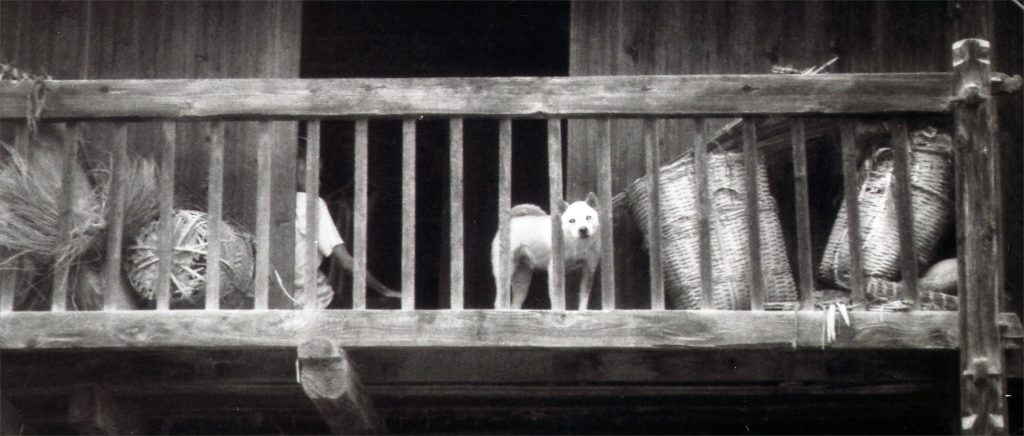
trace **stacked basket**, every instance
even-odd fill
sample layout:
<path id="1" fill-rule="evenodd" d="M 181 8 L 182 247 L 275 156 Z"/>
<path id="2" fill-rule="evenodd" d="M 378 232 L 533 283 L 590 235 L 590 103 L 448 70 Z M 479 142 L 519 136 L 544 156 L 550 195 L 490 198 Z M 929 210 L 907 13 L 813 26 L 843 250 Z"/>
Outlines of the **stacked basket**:
<path id="1" fill-rule="evenodd" d="M 711 204 L 709 213 L 712 274 L 713 308 L 727 310 L 750 309 L 748 216 L 745 207 L 745 170 L 742 153 L 709 154 L 707 165 L 708 188 Z M 699 309 L 702 301 L 698 223 L 695 166 L 692 156 L 687 156 L 661 168 L 661 196 L 665 283 L 666 292 L 673 307 L 679 309 Z M 790 269 L 775 201 L 769 192 L 767 176 L 763 164 L 759 163 L 757 186 L 760 200 L 758 210 L 762 242 L 761 256 L 767 303 L 796 302 L 797 295 Z M 647 178 L 640 178 L 627 188 L 627 203 L 637 222 L 646 223 L 650 209 L 646 188 Z M 647 227 L 641 226 L 646 246 L 650 237 Z"/>
<path id="2" fill-rule="evenodd" d="M 889 282 L 900 280 L 900 246 L 899 241 L 900 223 L 898 219 L 894 194 L 893 151 L 889 148 L 880 148 L 863 166 L 859 198 L 860 202 L 862 253 L 864 271 L 867 276 L 868 297 L 880 302 L 892 300 L 898 295 L 898 286 Z M 910 178 L 914 233 L 914 246 L 919 267 L 929 265 L 936 259 L 937 243 L 952 224 L 954 208 L 953 191 L 952 147 L 950 136 L 932 127 L 913 132 L 911 144 Z M 847 224 L 847 203 L 844 199 L 828 240 L 819 269 L 820 279 L 844 288 L 849 288 L 851 268 Z M 939 309 L 952 309 L 956 300 L 926 292 L 922 295 L 923 303 L 936 302 L 924 306 Z"/>

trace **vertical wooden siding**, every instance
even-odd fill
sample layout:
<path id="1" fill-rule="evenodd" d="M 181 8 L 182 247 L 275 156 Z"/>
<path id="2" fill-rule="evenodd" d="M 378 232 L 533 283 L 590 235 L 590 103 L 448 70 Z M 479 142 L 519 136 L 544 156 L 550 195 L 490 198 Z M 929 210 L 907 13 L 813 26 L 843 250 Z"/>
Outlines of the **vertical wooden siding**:
<path id="1" fill-rule="evenodd" d="M 127 2 L 81 1 L 53 2 L 5 1 L 0 4 L 0 60 L 32 72 L 48 74 L 57 79 L 287 77 L 298 77 L 301 10 L 300 2 Z M 285 282 L 291 284 L 294 242 L 294 160 L 297 130 L 295 122 L 282 122 L 271 125 L 273 161 L 272 240 L 272 263 Z M 252 123 L 229 123 L 225 124 L 224 217 L 252 232 L 255 221 L 256 129 Z M 208 153 L 198 124 L 180 123 L 178 128 L 176 193 L 179 204 L 205 209 Z M 128 126 L 129 153 L 157 159 L 161 148 L 160 126 L 148 123 Z M 92 146 L 111 147 L 113 130 L 107 127 L 85 125 L 85 133 Z M 271 307 L 291 304 L 281 292 L 271 292 Z"/>

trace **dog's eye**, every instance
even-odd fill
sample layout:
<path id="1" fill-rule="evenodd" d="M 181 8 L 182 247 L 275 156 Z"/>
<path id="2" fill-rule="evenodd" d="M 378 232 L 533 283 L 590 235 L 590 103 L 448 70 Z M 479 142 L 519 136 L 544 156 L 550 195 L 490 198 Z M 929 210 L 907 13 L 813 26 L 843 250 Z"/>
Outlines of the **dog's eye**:
<path id="1" fill-rule="evenodd" d="M 569 223 L 571 224 L 575 223 L 576 220 L 573 218 L 571 219 L 569 219 Z"/>
<path id="2" fill-rule="evenodd" d="M 593 218 L 590 216 L 586 216 L 586 220 L 589 221 Z"/>

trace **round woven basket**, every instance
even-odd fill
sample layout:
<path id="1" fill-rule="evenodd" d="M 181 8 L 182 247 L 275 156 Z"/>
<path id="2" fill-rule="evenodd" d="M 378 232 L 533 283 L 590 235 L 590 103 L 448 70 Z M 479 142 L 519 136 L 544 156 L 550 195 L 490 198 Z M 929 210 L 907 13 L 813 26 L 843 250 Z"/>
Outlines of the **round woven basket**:
<path id="1" fill-rule="evenodd" d="M 709 213 L 713 295 L 712 308 L 726 310 L 750 309 L 748 216 L 745 206 L 745 169 L 742 154 L 709 154 L 707 165 L 711 207 Z M 692 156 L 686 156 L 661 168 L 661 196 L 665 283 L 666 293 L 673 307 L 679 309 L 699 309 L 702 301 L 699 244 L 695 167 Z M 757 187 L 760 200 L 758 208 L 761 237 L 761 254 L 766 303 L 796 302 L 797 295 L 786 252 L 775 201 L 769 191 L 766 170 L 760 162 Z M 650 212 L 645 177 L 635 181 L 627 189 L 627 204 L 637 222 L 646 223 Z M 640 225 L 644 238 L 645 249 L 649 240 L 648 228 Z"/>
<path id="2" fill-rule="evenodd" d="M 206 273 L 206 259 L 208 244 L 208 222 L 206 213 L 192 210 L 175 210 L 174 215 L 171 279 L 170 288 L 172 304 L 180 306 L 194 305 L 203 302 Z M 221 223 L 221 301 L 224 308 L 239 308 L 253 298 L 254 256 L 250 237 L 226 223 Z M 138 295 L 148 301 L 154 300 L 159 271 L 160 220 L 154 220 L 142 228 L 128 250 L 124 265 L 130 283 Z"/>
<path id="3" fill-rule="evenodd" d="M 950 136 L 933 128 L 913 132 L 911 143 L 911 161 L 910 166 L 911 196 L 914 231 L 914 246 L 919 266 L 926 266 L 935 260 L 938 241 L 951 226 L 954 212 L 953 189 L 952 147 Z M 900 223 L 897 214 L 894 193 L 893 154 L 891 148 L 881 148 L 863 165 L 860 192 L 861 237 L 864 271 L 867 276 L 893 281 L 900 279 L 899 246 Z M 848 203 L 844 200 L 830 234 L 819 269 L 819 276 L 827 282 L 848 288 L 850 268 L 847 215 Z"/>

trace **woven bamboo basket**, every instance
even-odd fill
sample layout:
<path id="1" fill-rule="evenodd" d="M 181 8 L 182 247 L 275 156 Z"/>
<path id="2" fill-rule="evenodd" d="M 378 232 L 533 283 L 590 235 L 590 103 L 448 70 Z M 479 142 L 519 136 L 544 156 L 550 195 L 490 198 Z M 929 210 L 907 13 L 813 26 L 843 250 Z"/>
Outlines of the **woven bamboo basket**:
<path id="1" fill-rule="evenodd" d="M 910 171 L 911 187 L 911 210 L 913 215 L 915 252 L 919 266 L 930 265 L 936 258 L 937 242 L 952 224 L 954 210 L 953 187 L 952 149 L 950 135 L 928 127 L 912 134 Z M 863 165 L 860 192 L 860 202 L 862 253 L 865 275 L 894 282 L 900 278 L 899 253 L 899 239 L 900 225 L 897 215 L 894 192 L 893 154 L 891 148 L 881 148 Z M 819 276 L 827 282 L 848 288 L 851 267 L 850 262 L 847 223 L 847 203 L 844 199 L 830 234 L 819 269 Z"/>
<path id="2" fill-rule="evenodd" d="M 711 204 L 709 220 L 710 226 L 713 300 L 712 307 L 725 310 L 742 310 L 750 308 L 748 218 L 745 206 L 745 169 L 741 153 L 708 154 L 708 182 Z M 699 309 L 703 298 L 700 283 L 700 264 L 695 167 L 691 154 L 661 168 L 661 197 L 665 282 L 666 292 L 673 307 L 679 309 Z M 757 187 L 760 200 L 758 210 L 762 243 L 761 254 L 767 304 L 796 302 L 797 295 L 786 252 L 775 201 L 769 191 L 766 169 L 759 163 Z M 645 177 L 635 181 L 627 189 L 627 204 L 637 221 L 645 224 L 650 211 Z M 646 249 L 649 241 L 648 227 L 641 226 Z"/>
<path id="3" fill-rule="evenodd" d="M 195 305 L 202 302 L 205 288 L 208 221 L 205 213 L 192 210 L 175 210 L 174 215 L 171 281 L 170 289 L 172 305 L 179 306 Z M 226 223 L 222 223 L 221 253 L 221 300 L 223 308 L 240 308 L 253 298 L 254 256 L 250 237 Z M 154 301 L 159 272 L 160 221 L 155 219 L 141 229 L 128 251 L 124 266 L 133 289 L 144 301 Z"/>

